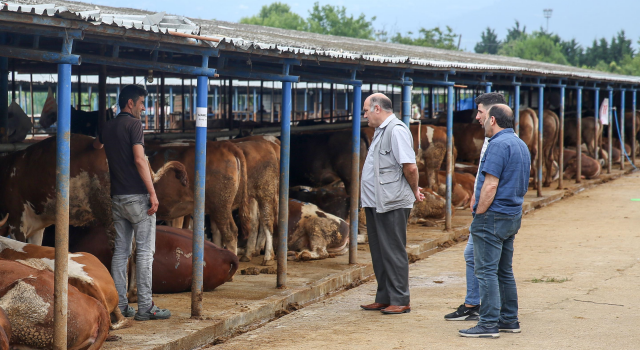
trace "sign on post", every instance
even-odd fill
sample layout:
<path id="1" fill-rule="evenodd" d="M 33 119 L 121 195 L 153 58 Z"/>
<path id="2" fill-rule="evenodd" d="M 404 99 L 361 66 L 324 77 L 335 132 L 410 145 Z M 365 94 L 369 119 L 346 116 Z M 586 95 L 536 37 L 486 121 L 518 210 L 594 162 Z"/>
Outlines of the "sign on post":
<path id="1" fill-rule="evenodd" d="M 207 108 L 205 107 L 197 107 L 196 110 L 196 127 L 207 127 Z"/>
<path id="2" fill-rule="evenodd" d="M 602 103 L 600 109 L 599 113 L 600 119 L 602 125 L 608 125 L 609 123 L 609 99 L 605 98 Z"/>

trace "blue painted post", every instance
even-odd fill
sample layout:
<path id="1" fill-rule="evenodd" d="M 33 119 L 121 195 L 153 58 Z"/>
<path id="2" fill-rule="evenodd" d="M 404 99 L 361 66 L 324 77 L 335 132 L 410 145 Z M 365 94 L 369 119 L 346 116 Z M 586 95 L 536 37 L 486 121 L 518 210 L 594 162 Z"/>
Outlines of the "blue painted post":
<path id="1" fill-rule="evenodd" d="M 581 127 L 582 125 L 582 87 L 577 87 L 576 91 L 577 97 L 577 108 L 576 112 L 577 118 L 577 148 L 576 146 L 577 152 L 577 164 L 576 183 L 581 183 L 582 147 L 580 147 L 582 143 Z"/>
<path id="2" fill-rule="evenodd" d="M 420 115 L 421 120 L 424 116 L 425 102 L 424 87 L 422 87 L 421 90 L 421 97 L 420 114 Z"/>
<path id="3" fill-rule="evenodd" d="M 194 88 L 193 89 L 192 98 L 193 102 L 191 112 L 191 119 L 194 120 L 195 120 L 196 116 L 197 106 L 197 92 L 196 94 L 197 87 L 196 87 Z"/>
<path id="4" fill-rule="evenodd" d="M 117 116 L 120 112 L 119 99 L 120 89 L 120 85 L 117 86 L 116 101 L 116 114 Z M 154 121 L 155 119 L 155 114 L 157 114 L 154 109 Z"/>
<path id="5" fill-rule="evenodd" d="M 281 146 L 279 204 L 279 212 L 278 225 L 279 237 L 277 257 L 277 288 L 282 289 L 286 289 L 287 275 L 288 229 L 288 219 L 289 213 L 288 209 L 289 193 L 289 174 L 290 152 L 290 126 L 292 102 L 291 95 L 291 82 L 282 82 L 282 107 L 280 116 L 281 128 Z M 285 75 L 288 75 L 289 65 L 284 66 Z"/>
<path id="6" fill-rule="evenodd" d="M 558 164 L 564 164 L 564 137 L 565 129 L 564 131 L 565 108 L 565 87 L 561 85 L 560 90 L 560 134 L 559 138 L 560 146 L 559 156 L 559 160 Z M 562 190 L 564 188 L 563 183 L 563 166 L 559 166 L 559 170 L 558 189 Z"/>
<path id="7" fill-rule="evenodd" d="M 632 147 L 632 155 L 631 157 L 633 166 L 635 166 L 636 162 L 636 140 L 637 136 L 635 131 L 637 126 L 636 123 L 636 89 L 632 89 L 632 127 L 633 133 L 631 149 Z"/>
<path id="8" fill-rule="evenodd" d="M 452 230 L 452 224 L 451 220 L 452 214 L 451 208 L 452 202 L 452 189 L 453 163 L 453 115 L 454 93 L 454 89 L 452 85 L 448 85 L 447 88 L 447 160 L 446 168 L 447 172 L 446 181 L 446 207 L 445 230 Z"/>
<path id="9" fill-rule="evenodd" d="M 600 106 L 599 99 L 599 87 L 594 90 L 594 108 L 595 127 L 596 125 L 595 132 L 595 136 L 594 140 L 595 144 L 594 151 L 594 159 L 597 160 L 599 159 L 598 151 L 601 147 L 601 142 L 600 138 L 601 134 L 602 126 L 600 123 L 600 119 L 599 110 Z"/>
<path id="10" fill-rule="evenodd" d="M 174 111 L 174 98 L 173 91 L 172 87 L 170 87 L 169 92 L 169 101 L 170 113 L 173 113 Z"/>
<path id="11" fill-rule="evenodd" d="M 305 88 L 304 97 L 304 119 L 308 119 L 308 88 Z M 308 82 L 307 85 L 308 87 Z"/>
<path id="12" fill-rule="evenodd" d="M 19 84 L 18 87 L 19 88 L 18 95 L 19 106 L 24 110 L 23 97 L 22 84 Z"/>
<path id="13" fill-rule="evenodd" d="M 539 86 L 538 113 L 538 117 L 539 121 L 538 126 L 538 146 L 539 154 L 542 154 L 543 146 L 543 131 L 544 109 L 543 101 L 544 93 L 544 88 Z M 542 177 L 543 157 L 539 156 L 538 159 L 538 169 L 536 182 L 537 184 L 537 197 L 542 197 Z"/>
<path id="14" fill-rule="evenodd" d="M 360 143 L 361 121 L 361 95 L 361 84 L 353 84 L 353 106 L 352 129 L 352 169 L 351 178 L 350 201 L 350 225 L 349 264 L 357 264 L 357 254 L 358 222 L 360 183 L 359 179 L 360 159 Z"/>
<path id="15" fill-rule="evenodd" d="M 492 83 L 488 82 L 486 82 L 485 85 L 485 93 L 490 93 L 492 90 Z"/>
<path id="16" fill-rule="evenodd" d="M 408 126 L 410 125 L 411 113 L 411 91 L 413 82 L 410 78 L 405 78 L 402 85 L 402 121 Z"/>
<path id="17" fill-rule="evenodd" d="M 620 169 L 624 171 L 624 165 L 626 157 L 625 155 L 626 151 L 625 146 L 625 101 L 626 89 L 620 89 L 621 95 L 620 107 L 620 111 L 618 120 L 618 124 L 620 133 L 621 158 Z"/>
<path id="18" fill-rule="evenodd" d="M 234 88 L 234 96 L 233 107 L 234 111 L 238 111 L 239 104 L 238 93 L 238 87 Z"/>
<path id="19" fill-rule="evenodd" d="M 519 136 L 520 130 L 520 125 L 519 120 L 520 122 L 520 112 L 519 108 L 520 104 L 520 83 L 515 83 L 514 90 L 514 106 L 515 118 L 515 122 L 518 127 L 516 131 Z"/>
<path id="20" fill-rule="evenodd" d="M 613 124 L 613 89 L 609 87 L 609 97 L 608 120 L 608 155 L 607 173 L 610 174 L 612 170 L 612 146 Z"/>
<path id="21" fill-rule="evenodd" d="M 56 221 L 55 244 L 54 279 L 54 349 L 67 349 L 68 275 L 68 248 L 69 226 L 69 188 L 70 166 L 70 138 L 71 64 L 58 64 L 58 111 L 56 150 Z M 71 54 L 72 40 L 66 39 L 63 44 L 63 53 Z"/>
<path id="22" fill-rule="evenodd" d="M 257 107 L 257 95 L 255 87 L 253 90 L 253 109 L 254 115 L 256 114 L 258 110 Z"/>
<path id="23" fill-rule="evenodd" d="M 205 189 L 206 167 L 207 139 L 207 96 L 208 78 L 205 76 L 197 76 L 196 115 L 196 134 L 195 157 L 194 206 L 193 248 L 192 285 L 191 316 L 197 317 L 202 315 L 203 261 L 204 249 Z M 208 56 L 203 57 L 203 66 L 208 67 Z"/>

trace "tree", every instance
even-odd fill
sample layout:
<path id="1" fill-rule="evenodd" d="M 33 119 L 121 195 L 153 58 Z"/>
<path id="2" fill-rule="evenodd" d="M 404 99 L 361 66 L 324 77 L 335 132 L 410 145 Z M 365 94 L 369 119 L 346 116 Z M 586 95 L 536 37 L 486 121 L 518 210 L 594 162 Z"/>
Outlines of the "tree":
<path id="1" fill-rule="evenodd" d="M 593 67 L 597 66 L 600 62 L 604 62 L 606 64 L 610 63 L 609 44 L 605 38 L 602 38 L 598 41 L 594 39 L 592 46 L 586 49 L 584 65 L 588 67 Z"/>
<path id="2" fill-rule="evenodd" d="M 373 33 L 374 31 L 372 22 L 377 18 L 372 16 L 371 22 L 367 20 L 364 14 L 355 19 L 353 15 L 347 16 L 345 7 L 326 5 L 320 7 L 319 3 L 315 2 L 307 20 L 308 24 L 308 31 L 316 33 L 367 39 L 373 39 Z"/>
<path id="3" fill-rule="evenodd" d="M 481 41 L 477 43 L 474 49 L 476 53 L 480 53 L 497 54 L 501 44 L 499 40 L 497 39 L 497 35 L 494 30 L 487 26 L 487 29 L 481 33 Z"/>
<path id="4" fill-rule="evenodd" d="M 561 45 L 555 42 L 553 38 L 545 33 L 535 32 L 531 35 L 523 35 L 521 38 L 505 43 L 499 51 L 499 54 L 537 61 L 560 64 L 568 65 L 569 63 L 563 54 Z"/>
<path id="5" fill-rule="evenodd" d="M 302 17 L 295 13 L 291 12 L 289 5 L 279 2 L 275 2 L 269 5 L 262 6 L 259 14 L 251 17 L 242 17 L 239 23 L 252 24 L 286 29 L 297 30 L 306 30 L 307 24 L 305 20 Z"/>
<path id="6" fill-rule="evenodd" d="M 412 32 L 408 32 L 406 37 L 398 33 L 390 39 L 391 42 L 403 44 L 438 48 L 452 50 L 459 50 L 456 42 L 459 35 L 454 33 L 451 27 L 447 26 L 446 28 L 446 32 L 444 32 L 438 27 L 431 29 L 422 28 L 419 30 L 420 36 L 415 39 L 411 37 Z"/>
<path id="7" fill-rule="evenodd" d="M 575 38 L 570 41 L 561 41 L 560 44 L 562 52 L 569 63 L 574 66 L 581 66 L 584 59 L 584 50 L 577 42 Z"/>
<path id="8" fill-rule="evenodd" d="M 521 30 L 520 28 L 519 21 L 515 20 L 515 26 L 508 30 L 507 37 L 506 35 L 505 42 L 515 41 L 525 36 L 526 36 L 526 26 L 524 26 Z"/>
<path id="9" fill-rule="evenodd" d="M 634 51 L 631 45 L 631 40 L 626 38 L 624 30 L 619 31 L 616 36 L 612 39 L 609 51 L 609 60 L 620 63 L 625 57 L 633 57 Z"/>

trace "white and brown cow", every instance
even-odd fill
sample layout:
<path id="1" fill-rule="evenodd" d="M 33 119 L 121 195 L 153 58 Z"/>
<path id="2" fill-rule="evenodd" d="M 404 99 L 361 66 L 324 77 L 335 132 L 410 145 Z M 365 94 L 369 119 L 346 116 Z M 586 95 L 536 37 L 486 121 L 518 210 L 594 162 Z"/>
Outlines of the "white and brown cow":
<path id="1" fill-rule="evenodd" d="M 118 306 L 118 296 L 113 279 L 105 266 L 93 255 L 86 253 L 73 253 L 68 255 L 69 284 L 75 287 L 81 292 L 98 300 L 112 315 L 114 322 L 111 326 L 112 330 L 124 327 L 127 323 Z M 55 248 L 39 246 L 20 242 L 6 237 L 0 237 L 0 258 L 19 262 L 25 265 L 41 270 L 54 271 Z"/>
<path id="2" fill-rule="evenodd" d="M 349 239 L 349 225 L 345 221 L 338 217 L 320 210 L 316 205 L 299 201 L 290 198 L 289 203 L 288 238 L 288 253 L 289 259 L 296 260 L 316 260 L 344 254 L 348 251 Z"/>
<path id="3" fill-rule="evenodd" d="M 54 319 L 54 276 L 52 272 L 45 270 L 39 270 L 14 261 L 0 259 L 0 308 L 4 310 L 11 324 L 11 345 L 17 349 L 48 349 L 53 348 Z M 108 335 L 110 322 L 108 313 L 104 307 L 99 301 L 80 292 L 74 286 L 68 285 L 68 296 L 67 343 L 68 349 L 83 349 L 92 350 L 100 348 Z"/>
<path id="4" fill-rule="evenodd" d="M 9 350 L 9 342 L 11 338 L 12 334 L 10 321 L 9 321 L 8 317 L 1 306 L 0 308 L 0 350 Z"/>

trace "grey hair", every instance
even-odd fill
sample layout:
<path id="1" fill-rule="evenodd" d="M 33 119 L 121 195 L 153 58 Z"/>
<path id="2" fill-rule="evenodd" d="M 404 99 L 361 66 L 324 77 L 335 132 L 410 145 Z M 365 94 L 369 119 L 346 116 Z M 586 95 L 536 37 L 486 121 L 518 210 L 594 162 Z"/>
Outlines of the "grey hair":
<path id="1" fill-rule="evenodd" d="M 375 94 L 371 96 L 370 101 L 370 107 L 369 105 L 370 110 L 373 110 L 376 105 L 380 107 L 382 111 L 393 113 L 393 109 L 391 100 L 385 95 L 383 94 Z"/>

